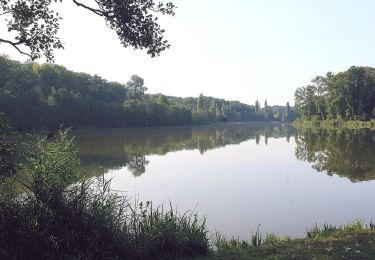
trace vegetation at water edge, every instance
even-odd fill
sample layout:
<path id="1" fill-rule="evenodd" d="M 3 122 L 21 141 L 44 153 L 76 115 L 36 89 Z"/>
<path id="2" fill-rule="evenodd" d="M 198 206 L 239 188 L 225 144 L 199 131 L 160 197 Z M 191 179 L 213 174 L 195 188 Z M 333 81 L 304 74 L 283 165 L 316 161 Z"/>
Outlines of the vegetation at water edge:
<path id="1" fill-rule="evenodd" d="M 293 122 L 293 126 L 297 128 L 316 128 L 335 129 L 339 128 L 358 129 L 362 129 L 366 128 L 371 129 L 375 129 L 375 120 L 373 119 L 367 121 L 353 120 L 347 120 L 347 121 L 340 119 L 331 119 L 323 120 L 323 121 L 315 119 L 314 120 L 310 120 L 299 118 L 301 119 L 298 119 Z"/>
<path id="2" fill-rule="evenodd" d="M 303 259 L 372 259 L 375 253 L 375 227 L 373 223 L 365 225 L 363 221 L 359 220 L 348 224 L 339 226 L 334 226 L 326 224 L 322 226 L 315 225 L 313 228 L 307 230 L 307 234 L 305 238 L 292 239 L 288 237 L 282 238 L 269 234 L 263 238 L 258 230 L 252 234 L 250 241 L 242 241 L 238 239 L 226 239 L 221 236 L 217 236 L 215 243 L 216 249 L 212 257 L 206 259 Z"/>
<path id="3" fill-rule="evenodd" d="M 295 92 L 295 110 L 299 115 L 299 119 L 293 124 L 297 127 L 315 127 L 334 128 L 338 127 L 357 128 L 375 128 L 375 119 L 375 69 L 370 67 L 358 67 L 352 66 L 346 71 L 335 74 L 329 72 L 324 76 L 318 76 L 311 81 L 311 84 L 298 88 Z"/>
<path id="4" fill-rule="evenodd" d="M 204 219 L 199 219 L 196 214 L 187 212 L 181 216 L 172 206 L 166 208 L 162 206 L 156 207 L 150 202 L 143 203 L 130 200 L 110 191 L 110 181 L 99 179 L 88 181 L 79 180 L 78 167 L 79 161 L 73 139 L 69 138 L 66 131 L 60 131 L 55 139 L 37 138 L 27 143 L 22 164 L 14 165 L 17 174 L 10 177 L 2 177 L 0 188 L 0 258 L 39 259 L 73 258 L 98 259 L 108 258 L 125 259 L 174 259 L 178 257 L 204 255 L 209 252 L 209 248 Z"/>

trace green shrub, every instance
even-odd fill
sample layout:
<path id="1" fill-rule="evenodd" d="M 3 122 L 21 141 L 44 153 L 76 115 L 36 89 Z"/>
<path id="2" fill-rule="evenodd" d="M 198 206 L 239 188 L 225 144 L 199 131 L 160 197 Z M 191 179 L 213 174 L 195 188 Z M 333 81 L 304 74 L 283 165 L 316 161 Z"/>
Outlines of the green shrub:
<path id="1" fill-rule="evenodd" d="M 5 176 L 13 175 L 16 171 L 17 164 L 16 161 L 16 155 L 15 146 L 6 142 L 6 137 L 7 131 L 9 128 L 9 126 L 4 114 L 4 113 L 0 112 L 0 178 L 1 178 Z"/>
<path id="2" fill-rule="evenodd" d="M 0 192 L 0 258 L 41 259 L 81 258 L 90 259 L 164 259 L 189 256 L 190 257 L 207 254 L 209 249 L 204 219 L 202 222 L 195 214 L 179 215 L 171 206 L 168 211 L 161 207 L 153 208 L 151 203 L 131 203 L 125 198 L 116 193 L 110 191 L 110 182 L 103 178 L 89 181 L 79 181 L 77 152 L 73 139 L 68 137 L 68 131 L 59 131 L 55 139 L 37 138 L 27 144 L 28 151 L 21 171 L 10 179 L 2 180 Z M 13 183 L 18 183 L 22 188 L 22 193 L 17 192 Z"/>

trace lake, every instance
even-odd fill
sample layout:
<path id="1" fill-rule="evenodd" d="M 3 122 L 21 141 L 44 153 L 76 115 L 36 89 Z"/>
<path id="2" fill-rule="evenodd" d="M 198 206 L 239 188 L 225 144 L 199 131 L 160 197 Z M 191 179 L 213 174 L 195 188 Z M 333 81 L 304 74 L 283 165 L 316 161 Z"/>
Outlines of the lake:
<path id="1" fill-rule="evenodd" d="M 375 208 L 373 202 L 375 195 L 375 134 L 369 130 L 297 130 L 290 126 L 250 123 L 227 124 L 208 125 L 206 126 L 150 128 L 107 129 L 87 129 L 74 131 L 80 151 L 81 163 L 88 175 L 97 176 L 105 175 L 107 179 L 112 178 L 112 189 L 122 193 L 133 199 L 138 198 L 143 201 L 149 200 L 158 205 L 164 203 L 165 207 L 169 206 L 169 200 L 181 212 L 194 209 L 201 216 L 207 216 L 207 226 L 210 231 L 218 231 L 229 237 L 233 236 L 248 240 L 250 235 L 259 225 L 262 233 L 274 233 L 281 236 L 303 237 L 307 229 L 317 223 L 343 224 L 359 218 L 369 222 L 375 217 Z"/>

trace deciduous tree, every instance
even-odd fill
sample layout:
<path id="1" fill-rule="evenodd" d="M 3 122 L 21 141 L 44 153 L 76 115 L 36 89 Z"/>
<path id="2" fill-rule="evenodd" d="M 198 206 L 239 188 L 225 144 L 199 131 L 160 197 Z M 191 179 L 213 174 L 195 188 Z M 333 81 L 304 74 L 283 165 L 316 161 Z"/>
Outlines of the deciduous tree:
<path id="1" fill-rule="evenodd" d="M 146 49 L 148 54 L 153 57 L 170 47 L 169 43 L 164 39 L 164 31 L 161 27 L 158 21 L 158 15 L 174 15 L 175 5 L 170 2 L 167 3 L 157 2 L 153 0 L 102 0 L 88 1 L 72 0 L 75 5 L 103 18 L 106 24 L 111 30 L 115 31 L 119 39 L 124 47 L 133 47 L 136 49 Z M 58 34 L 60 27 L 59 21 L 63 18 L 52 7 L 52 3 L 62 3 L 64 0 L 0 0 L 0 16 L 6 24 L 9 33 L 8 37 L 15 35 L 14 39 L 0 37 L 0 44 L 8 44 L 12 46 L 21 53 L 27 55 L 32 61 L 43 56 L 49 61 L 53 61 L 54 57 L 54 50 L 64 48 Z"/>

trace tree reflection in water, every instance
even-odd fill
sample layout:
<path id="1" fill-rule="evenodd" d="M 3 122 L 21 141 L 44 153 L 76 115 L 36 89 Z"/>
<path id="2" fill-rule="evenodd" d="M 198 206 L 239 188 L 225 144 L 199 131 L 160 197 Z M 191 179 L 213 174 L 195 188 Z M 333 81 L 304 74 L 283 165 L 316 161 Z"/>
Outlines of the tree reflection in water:
<path id="1" fill-rule="evenodd" d="M 164 155 L 170 152 L 185 150 L 193 150 L 198 149 L 202 155 L 210 150 L 235 144 L 250 140 L 255 140 L 256 144 L 261 144 L 261 137 L 264 137 L 264 142 L 267 143 L 269 138 L 280 138 L 294 136 L 295 131 L 293 127 L 270 124 L 263 124 L 246 123 L 242 124 L 221 124 L 205 126 L 183 127 L 143 128 L 113 129 L 89 129 L 76 131 L 73 133 L 76 137 L 79 148 L 82 166 L 92 175 L 100 175 L 109 171 L 126 167 L 135 176 L 139 176 L 146 172 L 146 167 L 148 164 L 147 156 L 154 155 Z"/>
<path id="2" fill-rule="evenodd" d="M 313 168 L 319 172 L 325 172 L 329 175 L 335 174 L 341 177 L 345 177 L 349 179 L 353 182 L 375 180 L 375 145 L 374 132 L 370 130 L 366 129 L 355 130 L 351 129 L 327 130 L 323 129 L 307 129 L 298 131 L 296 135 L 296 155 L 297 159 L 310 162 Z"/>

